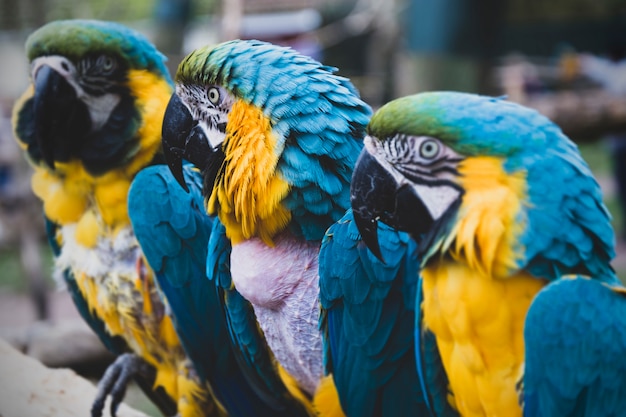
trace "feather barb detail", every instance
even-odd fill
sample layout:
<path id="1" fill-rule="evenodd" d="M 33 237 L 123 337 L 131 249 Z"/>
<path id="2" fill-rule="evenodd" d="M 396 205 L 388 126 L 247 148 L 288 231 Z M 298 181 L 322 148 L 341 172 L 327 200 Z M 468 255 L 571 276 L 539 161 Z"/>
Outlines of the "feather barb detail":
<path id="1" fill-rule="evenodd" d="M 226 228 L 226 233 L 234 244 L 253 237 L 259 237 L 267 244 L 272 245 L 273 237 L 285 228 L 291 218 L 289 211 L 282 205 L 282 201 L 289 191 L 289 184 L 277 173 L 276 168 L 279 157 L 276 147 L 277 141 L 269 120 L 257 107 L 240 100 L 234 103 L 230 113 L 226 130 L 226 138 L 223 144 L 225 159 L 212 194 L 208 202 L 208 211 L 212 214 L 217 214 Z"/>

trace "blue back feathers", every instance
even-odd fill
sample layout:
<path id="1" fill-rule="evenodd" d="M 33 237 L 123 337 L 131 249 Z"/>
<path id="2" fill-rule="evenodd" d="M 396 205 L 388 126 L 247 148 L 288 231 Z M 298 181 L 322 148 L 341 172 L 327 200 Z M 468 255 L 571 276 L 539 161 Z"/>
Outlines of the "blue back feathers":
<path id="1" fill-rule="evenodd" d="M 349 205 L 349 186 L 352 170 L 361 148 L 366 126 L 371 115 L 371 109 L 360 98 L 349 80 L 334 74 L 335 70 L 290 49 L 258 41 L 230 41 L 211 48 L 200 49 L 189 55 L 179 66 L 176 82 L 222 85 L 238 97 L 261 109 L 270 120 L 277 140 L 275 152 L 281 156 L 277 168 L 281 175 L 291 186 L 291 191 L 283 203 L 292 213 L 292 230 L 308 239 L 321 239 L 327 227 L 342 216 Z"/>

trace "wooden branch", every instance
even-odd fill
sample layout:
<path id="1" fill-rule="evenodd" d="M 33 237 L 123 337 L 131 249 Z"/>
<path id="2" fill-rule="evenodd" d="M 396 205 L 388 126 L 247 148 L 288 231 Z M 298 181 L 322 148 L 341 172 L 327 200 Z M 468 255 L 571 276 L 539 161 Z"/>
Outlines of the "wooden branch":
<path id="1" fill-rule="evenodd" d="M 5 417 L 24 417 L 37 416 L 60 417 L 82 417 L 89 416 L 92 402 L 96 394 L 96 389 L 93 384 L 67 369 L 53 369 L 47 368 L 38 361 L 23 354 L 16 350 L 4 341 L 0 339 L 0 416 Z M 132 408 L 122 403 L 118 412 L 118 417 L 147 417 L 147 415 Z M 109 409 L 108 400 L 105 410 Z"/>
<path id="2" fill-rule="evenodd" d="M 112 354 L 106 350 L 94 332 L 80 318 L 60 321 L 56 323 L 50 322 L 36 322 L 31 325 L 11 328 L 0 328 L 0 337 L 17 349 L 38 360 L 48 367 L 65 367 L 79 370 L 94 366 L 102 368 L 112 362 L 114 358 Z"/>

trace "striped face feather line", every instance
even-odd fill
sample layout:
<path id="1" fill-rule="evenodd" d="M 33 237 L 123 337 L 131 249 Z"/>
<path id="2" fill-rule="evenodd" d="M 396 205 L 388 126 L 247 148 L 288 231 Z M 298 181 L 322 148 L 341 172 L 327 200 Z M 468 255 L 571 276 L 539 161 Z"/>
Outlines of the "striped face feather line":
<path id="1" fill-rule="evenodd" d="M 461 196 L 462 190 L 455 180 L 458 175 L 457 166 L 463 157 L 437 139 L 429 136 L 414 136 L 402 134 L 398 134 L 383 141 L 371 136 L 366 137 L 365 146 L 367 150 L 396 180 L 397 188 L 410 187 L 424 200 L 425 206 L 433 220 L 438 220 L 454 201 Z"/>
<path id="2" fill-rule="evenodd" d="M 187 85 L 178 83 L 176 87 L 176 93 L 180 98 L 182 102 L 189 111 L 192 117 L 204 132 L 211 148 L 218 148 L 223 142 L 226 135 L 226 127 L 228 119 L 228 115 L 236 99 L 224 88 L 216 85 L 199 85 L 195 84 Z"/>

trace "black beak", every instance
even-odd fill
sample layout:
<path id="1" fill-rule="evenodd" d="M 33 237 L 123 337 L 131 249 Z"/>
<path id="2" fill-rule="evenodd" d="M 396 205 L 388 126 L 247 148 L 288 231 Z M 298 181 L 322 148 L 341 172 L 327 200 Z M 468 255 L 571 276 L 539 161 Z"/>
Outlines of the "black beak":
<path id="1" fill-rule="evenodd" d="M 77 145 L 75 138 L 83 137 L 91 128 L 90 115 L 85 105 L 78 98 L 74 88 L 65 78 L 52 68 L 43 64 L 34 75 L 34 94 L 33 101 L 35 134 L 36 142 L 43 160 L 51 169 L 55 169 L 55 160 L 65 161 L 70 159 L 71 155 L 76 152 Z"/>
<path id="2" fill-rule="evenodd" d="M 183 157 L 185 153 L 185 147 L 191 131 L 195 124 L 191 114 L 181 101 L 177 94 L 173 94 L 165 111 L 162 128 L 162 141 L 165 158 L 170 170 L 177 181 L 185 191 L 190 192 L 185 182 L 183 172 Z"/>
<path id="3" fill-rule="evenodd" d="M 351 182 L 351 204 L 356 225 L 365 244 L 375 256 L 384 262 L 378 240 L 378 221 L 382 214 L 392 212 L 395 190 L 397 185 L 394 179 L 367 151 L 363 149 L 356 163 Z"/>
<path id="4" fill-rule="evenodd" d="M 396 229 L 410 233 L 415 238 L 429 231 L 434 224 L 434 220 L 424 204 L 411 187 L 405 185 L 399 186 L 393 176 L 382 166 L 364 149 L 358 159 L 353 173 L 351 185 L 351 204 L 356 225 L 359 230 L 363 241 L 374 255 L 384 262 L 378 239 L 378 224 L 379 220 Z"/>
<path id="5" fill-rule="evenodd" d="M 182 188 L 189 192 L 183 173 L 183 159 L 189 161 L 202 171 L 204 178 L 204 190 L 208 191 L 205 195 L 210 195 L 214 181 L 224 159 L 224 155 L 220 147 L 212 148 L 203 130 L 193 118 L 190 112 L 177 95 L 173 94 L 165 112 L 162 130 L 162 141 L 166 161 L 172 173 Z"/>

